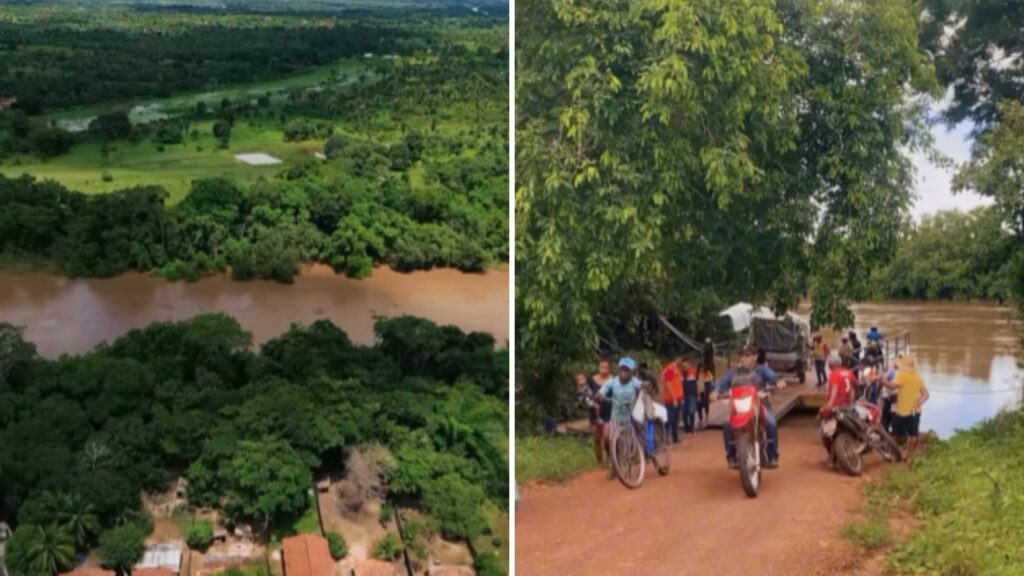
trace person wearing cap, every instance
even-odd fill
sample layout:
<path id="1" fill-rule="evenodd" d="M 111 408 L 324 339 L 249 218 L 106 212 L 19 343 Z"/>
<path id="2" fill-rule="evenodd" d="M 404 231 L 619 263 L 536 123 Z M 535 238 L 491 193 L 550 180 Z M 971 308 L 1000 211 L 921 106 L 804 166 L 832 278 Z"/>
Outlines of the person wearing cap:
<path id="1" fill-rule="evenodd" d="M 633 374 L 636 368 L 636 363 L 632 358 L 624 357 L 618 362 L 618 375 L 613 377 L 604 383 L 597 394 L 611 401 L 612 408 L 611 413 L 611 423 L 618 426 L 631 424 L 631 411 L 633 400 L 641 387 L 641 383 Z"/>
<path id="2" fill-rule="evenodd" d="M 907 439 L 907 451 L 906 460 L 911 462 L 918 445 L 921 410 L 923 405 L 929 398 L 929 393 L 923 380 L 916 370 L 916 364 L 912 356 L 907 355 L 896 359 L 896 372 L 892 379 L 886 379 L 885 386 L 897 392 L 897 397 L 893 407 L 894 418 L 893 423 L 894 434 L 901 443 Z"/>
<path id="3" fill-rule="evenodd" d="M 757 353 L 752 346 L 744 346 L 741 351 L 739 368 L 744 372 L 744 377 L 750 372 L 754 385 L 758 390 L 762 390 L 771 383 L 778 381 L 778 375 L 765 364 L 756 365 Z M 764 407 L 765 417 L 765 425 L 768 438 L 767 453 L 768 461 L 766 465 L 767 469 L 778 467 L 779 449 L 777 421 L 771 407 L 765 403 Z M 723 433 L 726 455 L 730 468 L 738 468 L 733 431 L 727 422 L 723 427 Z M 728 370 L 717 384 L 715 390 L 712 394 L 712 400 L 727 393 L 733 385 L 733 379 L 737 372 L 736 368 Z M 784 382 L 778 382 L 778 388 L 785 388 Z"/>

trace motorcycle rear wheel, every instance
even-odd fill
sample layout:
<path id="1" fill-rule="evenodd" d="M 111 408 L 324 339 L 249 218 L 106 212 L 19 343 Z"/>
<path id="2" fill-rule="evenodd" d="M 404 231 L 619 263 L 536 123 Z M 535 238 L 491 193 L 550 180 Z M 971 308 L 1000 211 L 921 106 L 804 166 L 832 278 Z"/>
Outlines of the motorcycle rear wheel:
<path id="1" fill-rule="evenodd" d="M 863 460 L 860 453 L 860 446 L 858 441 L 850 432 L 840 431 L 835 436 L 833 442 L 833 451 L 836 461 L 839 466 L 847 475 L 854 476 L 860 476 L 863 471 Z"/>
<path id="2" fill-rule="evenodd" d="M 624 486 L 631 489 L 639 487 L 643 482 L 646 465 L 645 455 L 637 433 L 633 429 L 617 426 L 613 433 L 611 441 L 611 454 L 613 469 L 617 477 Z"/>
<path id="3" fill-rule="evenodd" d="M 741 484 L 746 495 L 750 498 L 756 498 L 760 487 L 761 473 L 759 458 L 760 446 L 756 443 L 751 443 L 747 436 L 738 436 L 736 439 L 736 452 L 739 468 Z"/>

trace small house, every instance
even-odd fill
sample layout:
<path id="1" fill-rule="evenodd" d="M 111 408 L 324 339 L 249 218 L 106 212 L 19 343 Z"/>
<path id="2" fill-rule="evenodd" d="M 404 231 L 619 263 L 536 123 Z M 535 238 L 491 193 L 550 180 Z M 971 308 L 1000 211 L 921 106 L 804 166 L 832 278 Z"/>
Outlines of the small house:
<path id="1" fill-rule="evenodd" d="M 149 574 L 149 576 L 177 576 L 180 572 L 184 542 L 166 542 L 146 546 L 142 558 L 135 566 L 132 572 L 134 576 L 139 570 L 158 569 L 169 571 L 170 575 L 165 572 Z"/>
<path id="2" fill-rule="evenodd" d="M 304 534 L 283 539 L 282 545 L 284 576 L 334 576 L 334 561 L 330 554 L 327 540 L 322 536 L 311 534 Z"/>

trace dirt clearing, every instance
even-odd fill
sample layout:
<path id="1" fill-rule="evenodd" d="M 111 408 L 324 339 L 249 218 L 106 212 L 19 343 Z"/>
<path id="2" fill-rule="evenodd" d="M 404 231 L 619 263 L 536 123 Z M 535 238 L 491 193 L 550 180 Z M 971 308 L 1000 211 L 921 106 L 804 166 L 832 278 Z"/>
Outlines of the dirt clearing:
<path id="1" fill-rule="evenodd" d="M 863 479 L 846 477 L 823 467 L 824 452 L 817 434 L 817 420 L 808 416 L 789 416 L 780 427 L 781 467 L 765 472 L 759 498 L 747 499 L 740 486 L 737 472 L 727 469 L 720 430 L 701 431 L 673 450 L 671 472 L 662 478 L 649 469 L 643 487 L 630 491 L 601 471 L 589 472 L 562 486 L 528 486 L 521 490 L 517 517 L 516 572 L 533 576 L 616 575 L 675 576 L 723 574 L 734 576 L 771 576 L 843 574 L 855 566 L 861 552 L 841 538 L 840 531 L 861 503 L 860 484 L 884 469 L 876 456 L 869 456 Z"/>

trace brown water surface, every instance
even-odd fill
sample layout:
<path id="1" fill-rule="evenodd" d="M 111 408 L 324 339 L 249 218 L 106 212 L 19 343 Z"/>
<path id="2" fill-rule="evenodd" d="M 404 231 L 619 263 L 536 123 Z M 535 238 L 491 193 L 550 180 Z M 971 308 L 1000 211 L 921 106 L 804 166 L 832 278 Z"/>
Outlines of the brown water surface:
<path id="1" fill-rule="evenodd" d="M 254 344 L 259 345 L 285 332 L 293 322 L 308 324 L 318 319 L 330 319 L 358 343 L 369 344 L 373 342 L 373 316 L 416 315 L 443 324 L 453 324 L 464 330 L 492 333 L 499 345 L 508 341 L 509 271 L 495 270 L 480 274 L 466 274 L 453 270 L 443 269 L 402 274 L 386 268 L 377 269 L 371 278 L 356 281 L 337 274 L 325 266 L 310 266 L 289 285 L 266 281 L 237 282 L 221 274 L 193 283 L 172 282 L 139 273 L 124 274 L 110 279 L 70 279 L 43 273 L 0 273 L 0 321 L 26 327 L 25 339 L 35 343 L 40 354 L 48 357 L 86 352 L 105 340 L 110 342 L 128 331 L 157 321 L 182 320 L 204 313 L 223 312 L 237 319 L 244 329 L 252 332 Z"/>

